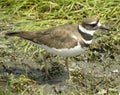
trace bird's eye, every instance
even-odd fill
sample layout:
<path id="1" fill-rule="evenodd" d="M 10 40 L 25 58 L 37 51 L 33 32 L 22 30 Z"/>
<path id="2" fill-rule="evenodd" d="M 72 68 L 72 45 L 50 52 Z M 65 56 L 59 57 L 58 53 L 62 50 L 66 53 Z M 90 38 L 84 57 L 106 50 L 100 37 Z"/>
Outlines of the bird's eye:
<path id="1" fill-rule="evenodd" d="M 89 24 L 90 26 L 94 27 L 98 24 Z"/>

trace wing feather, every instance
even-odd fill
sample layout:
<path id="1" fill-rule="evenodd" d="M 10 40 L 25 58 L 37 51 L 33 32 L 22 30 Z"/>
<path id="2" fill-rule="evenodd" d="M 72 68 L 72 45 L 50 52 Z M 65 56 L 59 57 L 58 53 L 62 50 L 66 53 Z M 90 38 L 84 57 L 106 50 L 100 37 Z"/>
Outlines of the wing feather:
<path id="1" fill-rule="evenodd" d="M 60 28 L 56 27 L 58 28 L 53 28 L 46 30 L 42 32 L 37 32 L 35 33 L 33 38 L 32 41 L 39 44 L 43 44 L 49 46 L 49 47 L 53 47 L 58 49 L 63 48 L 73 48 L 76 44 L 77 46 L 77 41 L 73 38 L 70 32 L 72 31 L 68 30 L 67 30 L 63 28 L 62 29 L 59 27 Z"/>

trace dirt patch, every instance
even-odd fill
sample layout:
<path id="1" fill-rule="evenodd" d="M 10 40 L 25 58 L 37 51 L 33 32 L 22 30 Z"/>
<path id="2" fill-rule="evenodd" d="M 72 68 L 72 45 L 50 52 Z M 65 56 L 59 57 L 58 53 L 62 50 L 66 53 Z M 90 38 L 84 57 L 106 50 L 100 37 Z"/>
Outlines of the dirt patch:
<path id="1" fill-rule="evenodd" d="M 36 87 L 36 92 L 37 90 L 39 94 L 39 88 L 44 94 L 45 95 L 52 93 L 50 94 L 61 94 L 61 93 L 69 95 L 69 94 L 74 93 L 78 94 L 79 93 L 87 93 L 93 95 L 93 94 L 106 93 L 119 93 L 120 89 L 120 49 L 119 40 L 118 39 L 111 42 L 109 41 L 110 37 L 106 37 L 106 39 L 103 36 L 103 38 L 96 40 L 95 41 L 91 47 L 85 52 L 79 56 L 72 58 L 69 59 L 69 64 L 71 76 L 71 77 L 68 81 L 66 71 L 64 67 L 64 60 L 62 57 L 60 58 L 56 56 L 49 56 L 47 60 L 50 69 L 49 72 L 51 73 L 52 79 L 50 80 L 44 80 L 44 74 L 45 74 L 44 70 L 44 66 L 39 54 L 39 52 L 32 54 L 32 50 L 37 48 L 33 48 L 26 52 L 24 52 L 24 49 L 16 49 L 13 43 L 9 44 L 8 43 L 6 48 L 1 48 L 0 54 L 1 58 L 0 62 L 0 83 L 3 89 L 4 88 L 11 88 L 13 92 L 17 92 L 26 90 L 21 88 L 22 87 L 26 88 L 30 86 L 29 90 L 33 90 L 34 86 Z M 105 44 L 103 39 L 105 39 L 106 40 Z M 113 34 L 112 33 L 112 38 L 114 38 Z M 18 88 L 13 88 L 16 87 L 16 84 Z M 20 76 L 26 76 L 24 77 L 20 78 L 22 77 Z M 2 38 L 5 40 L 7 39 Z"/>

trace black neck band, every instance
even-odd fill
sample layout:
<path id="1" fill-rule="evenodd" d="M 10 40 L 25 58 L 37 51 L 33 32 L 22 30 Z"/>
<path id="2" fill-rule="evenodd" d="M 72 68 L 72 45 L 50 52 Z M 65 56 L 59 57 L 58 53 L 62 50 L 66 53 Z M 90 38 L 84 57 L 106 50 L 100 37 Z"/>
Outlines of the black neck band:
<path id="1" fill-rule="evenodd" d="M 79 29 L 79 25 L 78 28 L 78 30 L 81 35 L 82 35 L 83 39 L 85 39 L 87 41 L 92 40 L 93 36 L 89 34 L 83 32 Z"/>

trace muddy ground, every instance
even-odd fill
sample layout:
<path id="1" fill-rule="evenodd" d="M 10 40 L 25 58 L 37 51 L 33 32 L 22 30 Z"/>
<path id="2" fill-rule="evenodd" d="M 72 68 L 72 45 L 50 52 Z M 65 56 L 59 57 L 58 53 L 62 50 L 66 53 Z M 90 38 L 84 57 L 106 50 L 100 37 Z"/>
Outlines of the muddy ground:
<path id="1" fill-rule="evenodd" d="M 0 0 L 0 95 L 120 95 L 120 1 L 118 0 Z M 51 80 L 44 80 L 45 75 L 44 64 L 42 60 L 42 55 L 44 52 L 44 50 L 39 48 L 24 40 L 19 38 L 4 37 L 4 32 L 15 31 L 19 31 L 36 30 L 45 29 L 50 27 L 68 23 L 81 23 L 82 19 L 92 15 L 99 16 L 101 22 L 110 28 L 110 31 L 100 31 L 95 33 L 94 37 L 93 42 L 89 48 L 81 55 L 69 58 L 70 80 L 67 79 L 67 74 L 66 69 L 64 63 L 64 58 L 58 56 L 48 55 L 46 59 L 49 67 L 49 72 L 51 76 Z"/>
<path id="2" fill-rule="evenodd" d="M 54 56 L 50 55 L 46 58 L 49 68 L 49 72 L 51 76 L 51 80 L 45 80 L 44 77 L 45 72 L 44 71 L 44 65 L 41 56 L 42 56 L 41 51 L 38 47 L 32 45 L 26 41 L 21 40 L 23 39 L 15 38 L 6 38 L 1 33 L 0 40 L 0 73 L 0 83 L 1 89 L 4 89 L 8 92 L 10 89 L 10 93 L 14 94 L 19 93 L 28 93 L 30 94 L 43 93 L 39 95 L 49 95 L 51 94 L 56 95 L 60 94 L 65 95 L 84 95 L 88 94 L 90 95 L 97 94 L 104 95 L 102 94 L 114 95 L 118 95 L 119 92 L 120 94 L 120 33 L 116 30 L 112 31 L 106 32 L 98 32 L 98 34 L 95 34 L 94 40 L 92 44 L 84 53 L 79 56 L 69 58 L 70 77 L 69 81 L 67 78 L 67 74 L 66 69 L 64 65 L 64 58 L 62 57 Z M 5 93 L 3 90 L 0 91 L 2 91 Z"/>

